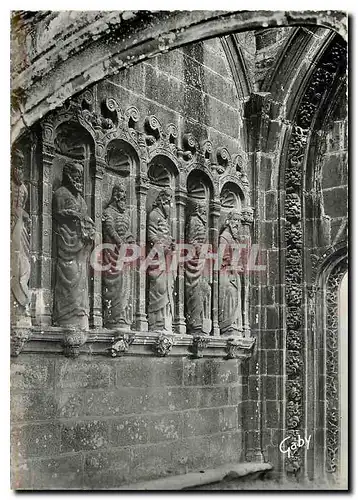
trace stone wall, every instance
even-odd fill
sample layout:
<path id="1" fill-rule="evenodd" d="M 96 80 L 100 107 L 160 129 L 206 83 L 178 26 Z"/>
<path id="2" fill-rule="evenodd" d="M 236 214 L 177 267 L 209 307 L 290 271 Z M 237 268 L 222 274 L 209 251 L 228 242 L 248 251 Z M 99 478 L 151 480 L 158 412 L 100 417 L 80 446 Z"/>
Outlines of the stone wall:
<path id="1" fill-rule="evenodd" d="M 225 361 L 208 359 L 192 360 L 185 358 L 160 359 L 149 357 L 129 357 L 113 360 L 100 357 L 86 356 L 71 360 L 55 355 L 22 354 L 12 365 L 11 386 L 12 444 L 12 484 L 14 488 L 36 489 L 57 488 L 109 488 L 141 480 L 196 471 L 244 459 L 244 422 L 251 417 L 242 411 L 242 382 L 240 360 Z"/>

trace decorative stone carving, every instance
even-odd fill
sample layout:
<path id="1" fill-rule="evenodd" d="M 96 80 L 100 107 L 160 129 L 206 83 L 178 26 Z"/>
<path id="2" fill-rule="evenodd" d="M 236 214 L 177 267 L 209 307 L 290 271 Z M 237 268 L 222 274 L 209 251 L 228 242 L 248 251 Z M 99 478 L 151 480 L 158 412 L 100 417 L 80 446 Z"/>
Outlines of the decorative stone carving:
<path id="1" fill-rule="evenodd" d="M 234 338 L 229 338 L 227 341 L 226 352 L 227 350 L 227 359 L 234 359 L 238 357 L 238 352 L 240 348 L 240 343 Z"/>
<path id="2" fill-rule="evenodd" d="M 63 354 L 67 357 L 75 358 L 79 356 L 81 347 L 86 343 L 87 339 L 87 334 L 84 330 L 80 330 L 75 328 L 71 328 L 65 331 L 62 343 L 63 347 Z"/>
<path id="3" fill-rule="evenodd" d="M 56 238 L 56 260 L 54 294 L 54 304 L 53 319 L 55 324 L 61 326 L 73 326 L 84 330 L 88 329 L 89 304 L 88 289 L 88 262 L 94 236 L 94 223 L 87 213 L 87 206 L 81 194 L 82 186 L 83 167 L 78 163 L 68 162 L 64 165 L 62 186 L 55 192 L 53 202 L 53 214 Z"/>
<path id="4" fill-rule="evenodd" d="M 210 341 L 210 337 L 197 335 L 193 338 L 192 351 L 194 357 L 197 358 L 202 358 L 203 356 L 203 352 L 202 354 L 203 349 L 207 347 Z"/>
<path id="5" fill-rule="evenodd" d="M 148 265 L 148 318 L 149 328 L 156 331 L 172 331 L 172 323 L 174 312 L 173 292 L 176 270 L 171 269 L 171 261 L 172 252 L 175 248 L 174 240 L 171 234 L 170 219 L 170 207 L 173 197 L 171 190 L 167 189 L 163 189 L 159 193 L 148 216 L 147 231 L 147 239 L 152 265 Z"/>
<path id="6" fill-rule="evenodd" d="M 343 276 L 347 269 L 347 259 L 343 258 L 334 268 L 329 277 L 327 284 L 326 332 L 326 378 L 327 382 L 326 389 L 326 470 L 330 473 L 336 473 L 339 468 L 339 449 L 340 445 L 339 440 L 340 436 L 339 425 L 340 404 L 339 383 L 339 320 L 338 303 L 339 287 L 342 280 Z"/>
<path id="7" fill-rule="evenodd" d="M 124 334 L 119 337 L 115 339 L 114 343 L 112 345 L 108 350 L 111 356 L 113 357 L 117 357 L 122 355 L 128 351 L 130 346 L 133 342 L 135 338 L 135 335 L 132 335 Z"/>
<path id="8" fill-rule="evenodd" d="M 219 247 L 222 253 L 222 263 L 219 276 L 219 325 L 221 335 L 230 336 L 241 334 L 243 327 L 242 323 L 241 282 L 240 270 L 237 263 L 234 262 L 234 253 L 239 243 L 240 229 L 240 214 L 234 211 L 228 214 L 222 231 L 219 238 Z"/>
<path id="9" fill-rule="evenodd" d="M 29 281 L 31 269 L 30 254 L 30 221 L 29 216 L 25 209 L 28 193 L 27 189 L 23 181 L 24 157 L 23 153 L 19 150 L 15 150 L 12 159 L 11 206 L 11 324 L 18 327 L 25 328 L 31 326 L 31 320 L 28 308 L 30 300 Z"/>
<path id="10" fill-rule="evenodd" d="M 157 339 L 154 345 L 154 350 L 156 354 L 162 357 L 168 355 L 172 348 L 174 344 L 174 342 L 172 338 L 164 334 L 161 334 Z"/>
<path id="11" fill-rule="evenodd" d="M 19 355 L 23 348 L 26 342 L 30 339 L 31 335 L 31 329 L 29 328 L 23 328 L 11 327 L 11 346 L 10 353 L 11 351 L 11 356 L 15 357 Z"/>
<path id="12" fill-rule="evenodd" d="M 205 205 L 194 202 L 186 224 L 186 241 L 192 252 L 192 258 L 185 261 L 185 297 L 187 328 L 187 332 L 194 335 L 203 333 L 210 334 L 211 326 L 211 288 L 209 282 L 210 277 L 207 265 L 206 254 L 202 255 L 203 245 L 207 245 L 208 241 L 207 232 L 207 210 Z"/>
<path id="13" fill-rule="evenodd" d="M 120 261 L 125 255 L 120 251 L 123 244 L 133 244 L 135 240 L 129 232 L 130 219 L 126 207 L 126 191 L 123 183 L 118 183 L 113 187 L 111 198 L 103 213 L 102 227 L 103 229 L 103 241 L 104 245 L 111 245 L 111 248 L 104 246 L 102 257 L 102 262 L 104 269 L 102 276 L 103 298 L 103 309 L 104 325 L 109 328 L 130 328 L 132 321 L 132 312 L 130 309 L 131 275 L 129 266 Z"/>

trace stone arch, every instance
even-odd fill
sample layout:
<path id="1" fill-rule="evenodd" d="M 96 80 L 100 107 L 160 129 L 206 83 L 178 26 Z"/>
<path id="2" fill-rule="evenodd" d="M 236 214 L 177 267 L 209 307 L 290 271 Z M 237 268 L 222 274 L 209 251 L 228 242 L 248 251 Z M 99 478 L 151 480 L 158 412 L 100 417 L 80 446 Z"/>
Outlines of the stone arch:
<path id="1" fill-rule="evenodd" d="M 60 13 L 53 13 L 44 19 L 36 17 L 38 14 L 27 16 L 21 13 L 15 13 L 13 19 L 12 41 L 19 51 L 19 56 L 14 66 L 16 68 L 12 83 L 14 112 L 12 124 L 12 136 L 13 140 L 28 126 L 32 125 L 50 110 L 62 105 L 65 100 L 95 82 L 117 72 L 122 68 L 130 65 L 166 50 L 197 41 L 234 32 L 250 30 L 273 26 L 317 25 L 325 27 L 337 32 L 343 37 L 347 37 L 347 29 L 344 12 L 280 12 L 260 11 L 222 12 L 198 11 L 194 13 L 182 11 L 179 17 L 177 12 L 166 14 L 159 12 L 152 16 L 151 22 L 145 22 L 145 28 L 141 27 L 141 43 L 137 44 L 137 39 L 135 35 L 138 31 L 140 12 L 127 13 L 105 12 L 97 17 L 95 27 L 96 34 L 94 37 L 80 11 L 75 22 Z M 43 29 L 43 21 L 48 23 L 47 38 L 43 39 L 41 47 L 30 46 L 28 54 L 23 54 L 21 39 L 29 29 L 33 29 L 32 23 L 36 23 L 36 29 Z M 123 28 L 132 35 L 119 40 L 120 33 Z M 101 50 L 103 40 L 107 41 L 106 59 Z M 60 33 L 58 29 L 57 16 L 62 16 Z M 72 37 L 66 37 L 69 25 L 71 23 Z M 73 75 L 73 67 L 80 69 Z M 59 65 L 58 53 L 62 56 Z M 32 39 L 39 39 L 36 35 Z"/>

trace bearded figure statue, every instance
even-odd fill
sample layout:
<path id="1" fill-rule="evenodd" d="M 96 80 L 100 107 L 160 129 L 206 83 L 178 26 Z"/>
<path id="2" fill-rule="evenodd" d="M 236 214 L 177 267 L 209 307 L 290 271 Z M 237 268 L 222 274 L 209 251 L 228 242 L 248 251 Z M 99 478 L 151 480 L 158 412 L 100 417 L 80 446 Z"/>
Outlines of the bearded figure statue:
<path id="1" fill-rule="evenodd" d="M 16 326 L 23 327 L 31 326 L 31 321 L 28 309 L 30 300 L 30 293 L 28 285 L 29 281 L 31 268 L 30 259 L 30 220 L 25 208 L 28 196 L 28 192 L 23 180 L 24 157 L 21 151 L 16 150 L 12 158 L 13 162 L 11 185 L 11 296 L 11 323 Z"/>
<path id="2" fill-rule="evenodd" d="M 172 324 L 174 312 L 173 293 L 176 271 L 171 270 L 170 260 L 173 251 L 175 247 L 174 240 L 171 234 L 170 219 L 170 208 L 172 201 L 172 192 L 168 189 L 164 189 L 158 195 L 148 216 L 147 233 L 147 241 L 150 252 L 153 256 L 147 270 L 148 276 L 148 323 L 150 329 L 158 331 L 172 331 Z"/>
<path id="3" fill-rule="evenodd" d="M 132 321 L 132 313 L 129 307 L 131 280 L 130 269 L 118 261 L 121 254 L 121 247 L 127 243 L 131 244 L 135 242 L 133 236 L 128 232 L 130 223 L 130 218 L 126 206 L 126 191 L 124 186 L 121 182 L 113 187 L 111 199 L 104 211 L 103 216 L 103 243 L 112 244 L 112 248 L 104 248 L 102 256 L 102 262 L 105 270 L 102 277 L 104 306 L 104 325 L 109 328 L 123 329 L 130 328 Z"/>
<path id="4" fill-rule="evenodd" d="M 54 229 L 56 236 L 56 256 L 53 321 L 55 325 L 62 326 L 76 327 L 82 330 L 88 330 L 89 302 L 88 280 L 89 276 L 89 258 L 95 233 L 94 223 L 87 213 L 87 206 L 81 194 L 82 190 L 83 166 L 78 163 L 67 162 L 64 167 L 62 186 L 54 193 L 53 206 Z"/>
<path id="5" fill-rule="evenodd" d="M 234 254 L 238 247 L 240 240 L 240 214 L 235 212 L 230 212 L 227 217 L 222 231 L 219 238 L 219 246 L 222 252 L 222 263 L 219 275 L 219 324 L 221 336 L 234 336 L 242 333 L 242 311 L 241 288 L 241 270 L 234 261 Z"/>
<path id="6" fill-rule="evenodd" d="M 210 276 L 209 270 L 206 266 L 206 256 L 201 254 L 203 245 L 207 245 L 208 241 L 207 228 L 207 210 L 205 205 L 201 204 L 195 203 L 192 211 L 188 218 L 186 229 L 186 241 L 191 248 L 190 257 L 185 263 L 185 298 L 187 329 L 187 333 L 194 335 L 209 334 L 211 330 L 211 297 Z"/>

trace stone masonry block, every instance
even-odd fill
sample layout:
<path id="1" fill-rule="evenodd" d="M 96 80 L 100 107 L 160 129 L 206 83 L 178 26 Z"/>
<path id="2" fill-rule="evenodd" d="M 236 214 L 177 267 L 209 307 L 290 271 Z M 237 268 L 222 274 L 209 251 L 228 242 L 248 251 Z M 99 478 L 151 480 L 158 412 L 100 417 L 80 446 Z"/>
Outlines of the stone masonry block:
<path id="1" fill-rule="evenodd" d="M 56 386 L 62 389 L 98 388 L 104 388 L 112 385 L 113 377 L 113 365 L 105 361 L 97 361 L 92 358 L 87 359 L 83 357 L 75 360 L 69 359 L 58 359 L 56 366 Z"/>
<path id="2" fill-rule="evenodd" d="M 82 486 L 83 464 L 83 458 L 82 454 L 74 454 L 76 455 L 62 456 L 41 460 L 34 460 L 30 466 L 33 472 L 33 486 L 37 489 L 76 489 Z"/>
<path id="3" fill-rule="evenodd" d="M 106 489 L 115 487 L 130 482 L 130 458 L 131 460 L 130 448 L 120 448 L 107 451 L 91 452 L 84 453 L 84 487 L 91 489 Z"/>
<path id="4" fill-rule="evenodd" d="M 182 380 L 183 372 L 181 359 L 171 358 L 165 359 L 151 358 L 127 358 L 122 359 L 116 364 L 117 374 L 116 382 L 118 387 L 140 387 L 175 386 L 182 385 Z"/>
<path id="5" fill-rule="evenodd" d="M 54 358 L 51 357 L 47 358 L 37 355 L 24 355 L 11 362 L 11 391 L 27 391 L 33 389 L 49 387 L 50 389 L 53 384 L 54 376 Z"/>
<path id="6" fill-rule="evenodd" d="M 173 443 L 159 443 L 161 444 L 145 445 L 141 445 L 131 448 L 131 453 L 130 472 L 131 482 L 147 480 L 165 476 L 169 474 L 175 474 L 177 470 L 173 470 L 172 459 Z"/>
<path id="7" fill-rule="evenodd" d="M 12 421 L 26 421 L 47 420 L 55 417 L 56 413 L 56 400 L 53 392 L 46 392 L 43 390 L 37 390 L 35 391 L 30 391 L 27 393 L 15 393 L 11 394 L 10 405 L 11 403 L 11 417 Z"/>
<path id="8" fill-rule="evenodd" d="M 30 457 L 44 457 L 58 454 L 60 446 L 60 436 L 59 425 L 56 423 L 50 422 L 52 423 L 36 424 L 27 424 L 20 426 L 13 426 L 11 430 L 11 455 L 15 464 Z"/>
<path id="9" fill-rule="evenodd" d="M 223 432 L 231 430 L 238 430 L 238 412 L 237 407 L 231 406 L 226 407 L 219 409 L 219 428 L 220 432 Z"/>
<path id="10" fill-rule="evenodd" d="M 211 434 L 219 431 L 219 409 L 206 409 L 204 410 L 194 411 L 190 411 L 184 412 L 183 431 L 184 438 L 185 437 Z"/>
<path id="11" fill-rule="evenodd" d="M 101 448 L 107 446 L 109 440 L 108 433 L 108 425 L 106 421 L 92 420 L 94 421 L 89 421 L 61 422 L 61 453 L 90 450 L 96 450 Z"/>

